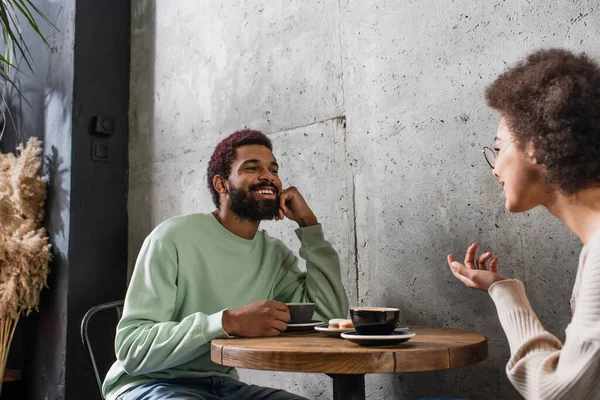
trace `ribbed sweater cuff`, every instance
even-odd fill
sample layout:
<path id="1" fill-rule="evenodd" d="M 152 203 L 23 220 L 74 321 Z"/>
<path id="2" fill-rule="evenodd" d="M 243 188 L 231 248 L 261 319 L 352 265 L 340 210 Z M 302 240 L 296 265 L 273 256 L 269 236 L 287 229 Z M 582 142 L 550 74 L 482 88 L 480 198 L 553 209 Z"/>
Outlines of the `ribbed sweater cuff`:
<path id="1" fill-rule="evenodd" d="M 316 224 L 318 225 L 309 226 L 296 229 L 296 234 L 301 242 L 301 246 L 304 248 L 309 248 L 322 243 L 325 240 L 321 224 Z"/>
<path id="2" fill-rule="evenodd" d="M 545 333 L 545 331 L 531 307 L 526 295 L 524 285 L 518 280 L 511 279 L 494 283 L 489 289 L 489 293 L 496 306 L 499 319 L 507 337 L 512 354 L 514 355 L 524 343 L 533 338 Z"/>
<path id="3" fill-rule="evenodd" d="M 216 313 L 207 316 L 205 320 L 204 333 L 205 340 L 207 343 L 213 339 L 227 337 L 232 338 L 223 328 L 222 323 L 222 317 L 225 310 L 223 310 Z"/>

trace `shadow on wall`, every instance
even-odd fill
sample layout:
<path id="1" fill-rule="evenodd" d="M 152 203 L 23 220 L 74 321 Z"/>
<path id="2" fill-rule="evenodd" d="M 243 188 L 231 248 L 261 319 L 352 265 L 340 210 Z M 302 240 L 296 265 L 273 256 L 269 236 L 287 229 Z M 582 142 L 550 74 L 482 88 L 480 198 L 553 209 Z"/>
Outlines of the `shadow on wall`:
<path id="1" fill-rule="evenodd" d="M 32 345 L 25 348 L 25 359 L 28 365 L 24 372 L 26 380 L 36 382 L 28 387 L 35 395 L 35 388 L 46 388 L 48 396 L 64 396 L 64 382 L 65 364 L 64 355 L 66 339 L 67 313 L 68 270 L 69 266 L 68 257 L 69 228 L 70 224 L 71 136 L 70 110 L 72 106 L 71 97 L 59 89 L 45 89 L 43 109 L 41 120 L 35 133 L 44 139 L 44 154 L 43 170 L 48 179 L 45 223 L 52 245 L 53 260 L 50 265 L 50 272 L 48 276 L 48 288 L 43 290 L 40 297 L 40 312 L 32 315 L 27 324 L 27 342 Z M 39 354 L 39 348 L 44 348 L 44 354 Z M 57 387 L 53 382 L 61 382 Z"/>
<path id="2" fill-rule="evenodd" d="M 48 228 L 53 237 L 59 235 L 66 239 L 65 230 L 65 221 L 62 216 L 62 213 L 67 212 L 69 208 L 70 195 L 69 191 L 66 187 L 66 175 L 70 172 L 70 168 L 64 164 L 64 159 L 60 155 L 56 146 L 51 146 L 51 154 L 46 154 L 44 162 L 45 175 L 49 177 L 48 188 L 47 209 L 55 211 L 48 214 L 46 218 Z"/>

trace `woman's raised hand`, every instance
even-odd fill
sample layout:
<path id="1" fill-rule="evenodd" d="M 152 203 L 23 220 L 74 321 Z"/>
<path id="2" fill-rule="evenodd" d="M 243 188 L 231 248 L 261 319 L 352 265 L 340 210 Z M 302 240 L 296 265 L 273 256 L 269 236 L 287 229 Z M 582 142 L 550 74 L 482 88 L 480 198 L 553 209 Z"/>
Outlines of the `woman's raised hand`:
<path id="1" fill-rule="evenodd" d="M 478 244 L 474 243 L 467 250 L 465 257 L 464 264 L 459 263 L 452 254 L 448 255 L 447 260 L 454 276 L 468 287 L 474 289 L 482 290 L 487 292 L 492 284 L 499 281 L 509 279 L 497 273 L 498 258 L 493 256 L 491 252 L 487 252 L 476 258 Z"/>

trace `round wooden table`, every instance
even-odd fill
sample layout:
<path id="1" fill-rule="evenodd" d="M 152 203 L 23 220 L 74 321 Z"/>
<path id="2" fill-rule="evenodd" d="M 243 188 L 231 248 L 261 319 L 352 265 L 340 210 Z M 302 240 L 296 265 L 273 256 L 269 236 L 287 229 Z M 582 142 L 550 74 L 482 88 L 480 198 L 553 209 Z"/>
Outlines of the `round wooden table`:
<path id="1" fill-rule="evenodd" d="M 327 374 L 333 378 L 334 400 L 365 400 L 364 375 L 368 373 L 392 373 L 434 371 L 469 365 L 485 360 L 488 354 L 487 341 L 486 337 L 476 332 L 447 328 L 414 326 L 409 329 L 417 334 L 407 342 L 388 348 L 363 347 L 341 338 L 327 337 L 319 333 L 285 334 L 276 337 L 220 339 L 213 340 L 211 346 L 211 358 L 213 362 L 227 366 L 251 369 L 298 372 L 318 372 Z"/>

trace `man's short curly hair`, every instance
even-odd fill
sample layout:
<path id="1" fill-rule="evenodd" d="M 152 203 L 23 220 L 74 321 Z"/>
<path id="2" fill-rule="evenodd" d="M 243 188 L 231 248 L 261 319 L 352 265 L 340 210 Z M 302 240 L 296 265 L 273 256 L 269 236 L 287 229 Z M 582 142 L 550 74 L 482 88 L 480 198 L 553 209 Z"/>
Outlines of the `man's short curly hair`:
<path id="1" fill-rule="evenodd" d="M 600 67 L 583 54 L 577 55 L 567 51 L 558 49 L 536 51 L 524 60 L 498 77 L 486 90 L 486 100 L 489 106 L 499 111 L 506 119 L 518 146 L 523 151 L 528 143 L 532 142 L 537 162 L 546 167 L 548 182 L 567 195 L 571 195 L 582 189 L 600 185 Z"/>
<path id="2" fill-rule="evenodd" d="M 207 183 L 212 196 L 213 202 L 218 210 L 220 207 L 219 195 L 213 185 L 213 179 L 215 175 L 219 175 L 228 180 L 231 170 L 231 166 L 236 157 L 236 149 L 240 146 L 257 144 L 265 146 L 272 151 L 272 144 L 270 139 L 265 135 L 259 131 L 253 130 L 241 130 L 233 133 L 221 141 L 214 150 L 209 162 L 207 172 Z"/>

